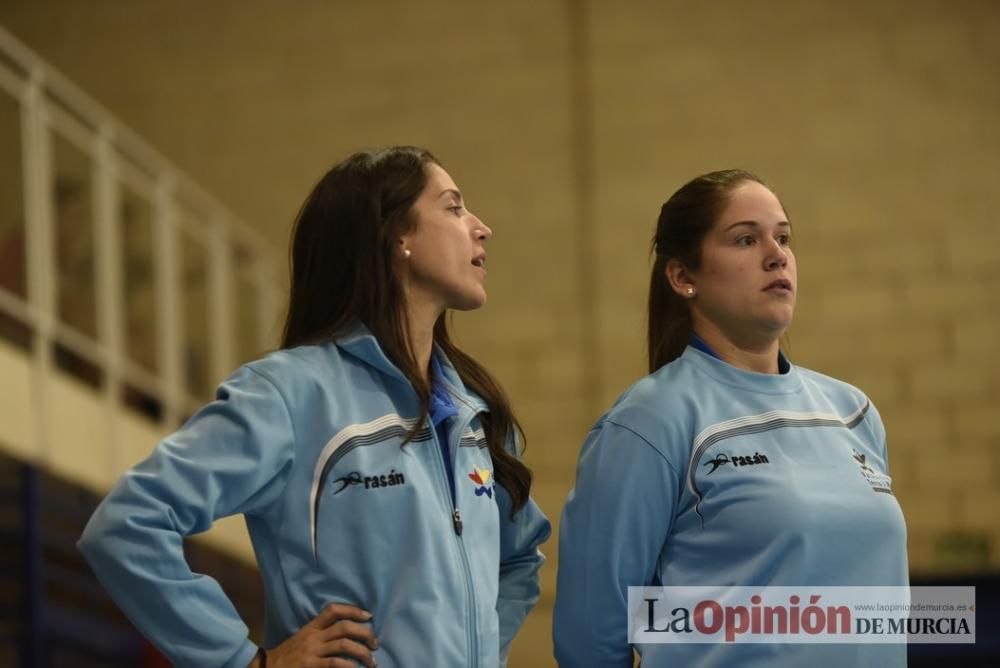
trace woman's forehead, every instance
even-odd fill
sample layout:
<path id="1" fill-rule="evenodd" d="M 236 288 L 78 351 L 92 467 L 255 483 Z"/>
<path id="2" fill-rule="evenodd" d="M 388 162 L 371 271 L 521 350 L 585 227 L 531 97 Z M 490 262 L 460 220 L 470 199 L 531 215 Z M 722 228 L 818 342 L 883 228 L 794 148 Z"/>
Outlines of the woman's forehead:
<path id="1" fill-rule="evenodd" d="M 767 224 L 788 223 L 787 218 L 784 210 L 776 195 L 765 186 L 754 181 L 747 181 L 737 186 L 730 191 L 727 203 L 720 216 L 716 227 L 724 229 L 741 222 L 754 222 L 760 224 Z"/>

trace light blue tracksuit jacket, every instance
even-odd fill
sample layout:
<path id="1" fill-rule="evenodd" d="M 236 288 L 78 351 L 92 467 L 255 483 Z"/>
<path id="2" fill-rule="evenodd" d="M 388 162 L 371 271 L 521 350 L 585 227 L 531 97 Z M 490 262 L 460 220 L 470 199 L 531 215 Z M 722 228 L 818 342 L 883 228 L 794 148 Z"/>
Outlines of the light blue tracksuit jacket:
<path id="1" fill-rule="evenodd" d="M 374 337 L 361 326 L 335 342 L 280 351 L 240 368 L 218 388 L 216 399 L 158 445 L 150 457 L 125 474 L 93 515 L 78 545 L 109 592 L 137 627 L 178 666 L 247 666 L 257 650 L 235 609 L 215 580 L 191 572 L 182 555 L 182 537 L 208 530 L 215 518 L 244 513 L 267 595 L 265 645 L 270 647 L 289 637 L 332 602 L 355 605 L 373 613 L 372 625 L 381 645 L 375 653 L 379 666 L 490 667 L 502 665 L 509 643 L 539 596 L 538 572 L 543 560 L 537 546 L 549 537 L 550 524 L 532 500 L 511 519 L 508 492 L 494 484 L 493 466 L 478 416 L 487 410 L 483 401 L 466 389 L 442 352 L 444 382 L 459 412 L 447 425 L 454 481 L 454 501 L 436 430 L 424 427 L 407 446 L 401 443 L 421 412 L 417 395 L 405 376 L 388 360 Z M 456 508 L 461 518 L 461 535 L 456 531 Z"/>
<path id="2" fill-rule="evenodd" d="M 891 489 L 885 431 L 876 408 L 861 391 L 847 384 L 779 359 L 785 374 L 762 374 L 739 369 L 695 347 L 688 347 L 679 358 L 631 386 L 595 425 L 581 449 L 575 487 L 564 506 L 560 528 L 558 583 L 553 620 L 554 651 L 560 668 L 631 668 L 635 657 L 627 636 L 629 586 L 907 587 L 906 523 Z M 894 668 L 906 664 L 906 644 L 794 644 L 760 643 L 701 644 L 693 643 L 637 645 L 643 668 L 699 667 Z"/>

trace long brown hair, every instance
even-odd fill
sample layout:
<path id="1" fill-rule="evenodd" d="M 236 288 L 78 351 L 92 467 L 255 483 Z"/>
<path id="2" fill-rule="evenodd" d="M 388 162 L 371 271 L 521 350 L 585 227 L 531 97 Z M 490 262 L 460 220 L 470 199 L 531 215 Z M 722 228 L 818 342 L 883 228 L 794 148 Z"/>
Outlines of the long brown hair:
<path id="1" fill-rule="evenodd" d="M 421 416 L 406 439 L 407 443 L 424 425 L 429 413 L 431 388 L 414 357 L 408 338 L 407 320 L 398 253 L 398 239 L 416 224 L 411 210 L 427 182 L 426 165 L 440 163 L 428 150 L 416 147 L 400 146 L 373 152 L 358 152 L 332 168 L 314 188 L 294 221 L 290 251 L 290 298 L 281 347 L 287 348 L 334 339 L 359 321 L 368 327 L 388 357 L 410 381 L 420 400 Z M 529 499 L 532 472 L 506 449 L 506 442 L 519 434 L 523 448 L 524 434 L 498 381 L 481 365 L 457 347 L 449 337 L 446 311 L 435 321 L 433 340 L 445 352 L 464 384 L 483 399 L 490 411 L 479 416 L 494 464 L 496 481 L 511 495 L 513 514 Z"/>
<path id="2" fill-rule="evenodd" d="M 703 241 L 726 206 L 730 192 L 743 182 L 752 181 L 766 185 L 759 177 L 745 170 L 731 169 L 704 174 L 690 181 L 678 190 L 662 205 L 651 247 L 651 255 L 655 257 L 651 274 L 648 307 L 648 347 L 649 373 L 653 372 L 680 356 L 692 336 L 692 318 L 688 302 L 674 292 L 666 277 L 665 269 L 669 259 L 676 259 L 690 270 L 697 270 L 700 266 Z"/>

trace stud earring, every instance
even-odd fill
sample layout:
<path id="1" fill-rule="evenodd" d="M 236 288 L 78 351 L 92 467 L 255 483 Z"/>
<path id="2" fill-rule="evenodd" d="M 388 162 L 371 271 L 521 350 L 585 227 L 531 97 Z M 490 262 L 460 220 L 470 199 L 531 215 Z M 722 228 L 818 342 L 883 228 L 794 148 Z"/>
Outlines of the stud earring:
<path id="1" fill-rule="evenodd" d="M 686 293 L 688 297 L 693 297 L 695 293 L 695 292 L 694 288 L 690 287 L 686 288 Z"/>
<path id="2" fill-rule="evenodd" d="M 404 249 L 403 252 L 404 257 L 408 259 L 409 258 L 411 257 L 411 250 L 409 249 Z"/>

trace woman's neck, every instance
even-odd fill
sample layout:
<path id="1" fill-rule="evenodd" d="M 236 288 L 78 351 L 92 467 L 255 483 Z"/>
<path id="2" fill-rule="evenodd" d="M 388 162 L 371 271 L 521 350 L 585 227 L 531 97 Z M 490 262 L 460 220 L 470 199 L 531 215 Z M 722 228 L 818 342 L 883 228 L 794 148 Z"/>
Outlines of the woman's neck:
<path id="1" fill-rule="evenodd" d="M 779 374 L 779 337 L 765 338 L 759 341 L 739 340 L 727 335 L 723 330 L 707 320 L 700 320 L 694 324 L 694 331 L 722 360 L 735 367 L 758 373 Z"/>
<path id="2" fill-rule="evenodd" d="M 430 379 L 429 372 L 430 358 L 432 353 L 434 340 L 434 326 L 441 313 L 440 309 L 408 300 L 406 309 L 407 313 L 407 332 L 408 342 L 422 379 L 428 383 Z"/>

